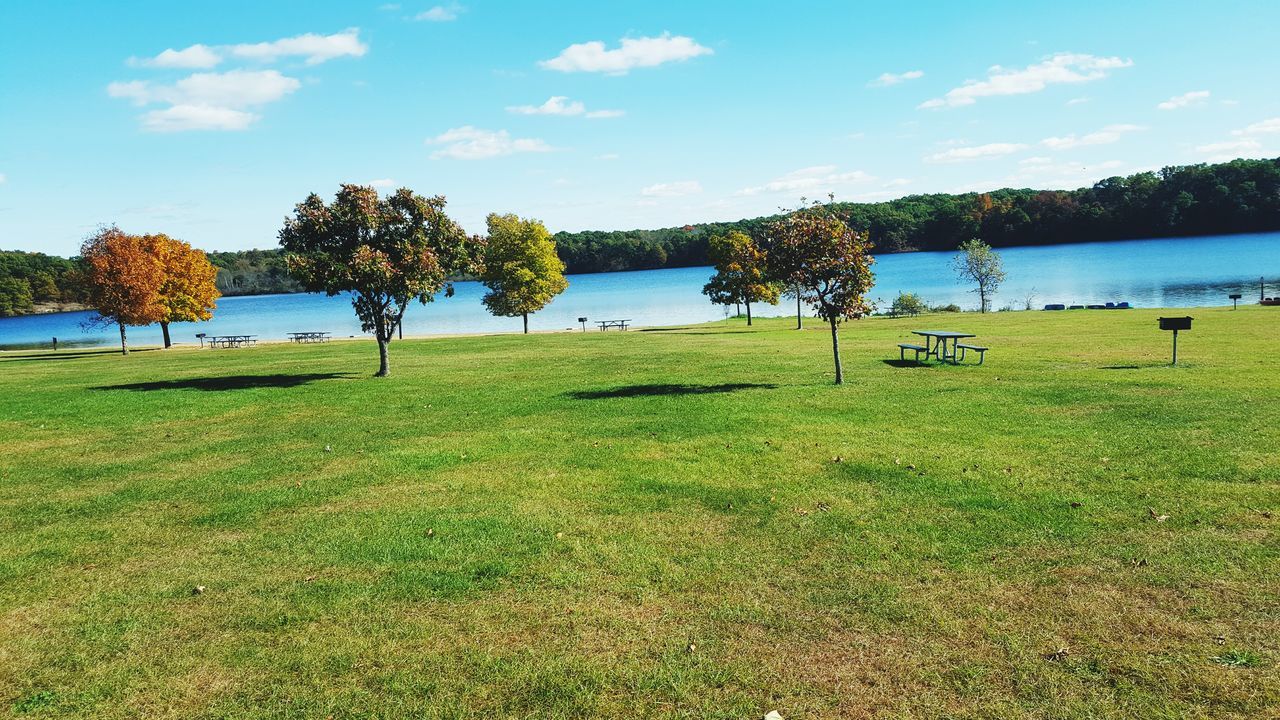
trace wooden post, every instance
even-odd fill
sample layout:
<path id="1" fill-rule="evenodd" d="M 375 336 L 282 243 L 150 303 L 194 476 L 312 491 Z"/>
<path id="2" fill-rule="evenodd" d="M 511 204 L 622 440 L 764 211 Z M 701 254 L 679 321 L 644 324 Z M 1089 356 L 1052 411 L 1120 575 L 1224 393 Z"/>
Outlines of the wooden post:
<path id="1" fill-rule="evenodd" d="M 1174 328 L 1173 333 L 1173 356 L 1172 365 L 1176 366 L 1177 362 L 1177 348 L 1178 330 Z"/>

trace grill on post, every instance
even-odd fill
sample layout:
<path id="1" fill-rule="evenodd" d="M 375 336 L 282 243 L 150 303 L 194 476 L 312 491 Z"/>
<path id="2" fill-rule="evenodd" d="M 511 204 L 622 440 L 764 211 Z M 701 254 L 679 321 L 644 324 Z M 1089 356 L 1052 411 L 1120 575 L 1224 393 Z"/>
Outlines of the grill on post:
<path id="1" fill-rule="evenodd" d="M 1173 357 L 1172 364 L 1176 366 L 1177 360 L 1177 339 L 1179 330 L 1190 330 L 1193 318 L 1189 316 L 1183 317 L 1159 317 L 1159 329 L 1173 332 Z"/>

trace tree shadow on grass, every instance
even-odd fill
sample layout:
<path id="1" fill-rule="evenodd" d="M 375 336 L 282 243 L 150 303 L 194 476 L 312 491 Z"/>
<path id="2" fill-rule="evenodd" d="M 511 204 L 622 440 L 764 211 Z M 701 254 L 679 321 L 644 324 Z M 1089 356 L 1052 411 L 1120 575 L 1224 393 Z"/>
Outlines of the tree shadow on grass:
<path id="1" fill-rule="evenodd" d="M 685 331 L 691 329 L 687 327 L 661 327 L 657 328 L 642 328 L 635 331 L 637 332 L 662 332 Z"/>
<path id="2" fill-rule="evenodd" d="M 712 385 L 672 384 L 648 384 L 621 386 L 607 389 L 572 391 L 565 394 L 569 397 L 580 400 L 631 397 L 664 396 L 696 395 L 726 393 L 754 389 L 776 389 L 778 385 L 755 383 L 724 383 Z"/>
<path id="3" fill-rule="evenodd" d="M 185 389 L 207 391 L 228 391 L 267 388 L 291 388 L 319 381 L 357 377 L 348 373 L 312 373 L 302 374 L 243 375 L 201 378 L 193 378 L 122 384 L 92 387 L 96 390 L 117 390 L 140 391 L 176 390 Z"/>
<path id="4" fill-rule="evenodd" d="M 1137 370 L 1142 368 L 1138 365 L 1114 365 L 1112 366 L 1104 366 L 1100 369 L 1107 370 Z"/>
<path id="5" fill-rule="evenodd" d="M 887 365 L 897 368 L 916 368 L 929 367 L 922 362 L 912 360 L 890 359 L 886 359 L 881 362 Z"/>
<path id="6" fill-rule="evenodd" d="M 11 356 L 0 355 L 0 362 L 35 362 L 51 360 L 59 360 L 101 356 L 118 356 L 122 355 L 119 349 L 101 349 L 99 350 L 62 351 L 49 351 L 38 354 L 26 354 Z M 160 348 L 140 348 L 131 350 L 130 354 L 154 351 Z"/>

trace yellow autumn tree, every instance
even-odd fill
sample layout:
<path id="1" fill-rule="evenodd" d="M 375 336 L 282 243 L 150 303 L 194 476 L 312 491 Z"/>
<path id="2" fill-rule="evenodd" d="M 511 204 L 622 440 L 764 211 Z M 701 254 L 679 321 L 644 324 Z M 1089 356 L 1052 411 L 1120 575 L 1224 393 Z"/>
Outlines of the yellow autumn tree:
<path id="1" fill-rule="evenodd" d="M 165 349 L 171 347 L 169 324 L 173 322 L 197 322 L 210 320 L 220 294 L 216 286 L 217 268 L 213 266 L 204 252 L 194 248 L 187 243 L 162 234 L 143 235 L 142 241 L 159 260 L 164 268 L 164 279 L 158 291 L 160 304 L 163 309 L 163 315 L 158 321 L 161 325 Z"/>
<path id="2" fill-rule="evenodd" d="M 119 325 L 122 354 L 128 355 L 126 326 L 148 325 L 163 320 L 167 314 L 161 300 L 160 290 L 167 275 L 161 259 L 141 237 L 127 234 L 113 226 L 101 230 L 82 243 L 81 252 L 85 269 L 83 274 L 87 304 L 97 311 L 100 322 Z"/>

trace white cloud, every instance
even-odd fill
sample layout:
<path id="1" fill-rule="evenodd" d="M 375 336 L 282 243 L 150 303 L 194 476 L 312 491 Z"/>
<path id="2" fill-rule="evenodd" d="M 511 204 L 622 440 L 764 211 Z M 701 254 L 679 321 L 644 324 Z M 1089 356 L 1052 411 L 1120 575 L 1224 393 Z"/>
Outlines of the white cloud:
<path id="1" fill-rule="evenodd" d="M 959 87 L 952 89 L 941 98 L 932 99 L 921 104 L 920 108 L 958 107 L 974 104 L 978 98 L 995 96 L 1016 95 L 1038 92 L 1053 84 L 1076 84 L 1106 78 L 1111 70 L 1128 67 L 1133 64 L 1131 60 L 1114 57 L 1100 57 L 1087 54 L 1069 53 L 1058 53 L 1040 62 L 1021 69 L 1008 69 L 998 65 L 990 67 L 986 80 L 969 80 Z"/>
<path id="2" fill-rule="evenodd" d="M 925 162 L 934 163 L 948 163 L 961 162 L 979 159 L 1009 155 L 1026 149 L 1027 145 L 1016 143 L 992 143 L 976 146 L 959 147 L 924 157 Z"/>
<path id="3" fill-rule="evenodd" d="M 1091 98 L 1085 97 L 1077 97 L 1069 100 L 1064 104 L 1067 106 L 1074 106 L 1082 104 L 1087 103 L 1091 100 Z"/>
<path id="4" fill-rule="evenodd" d="M 600 119 L 620 117 L 626 114 L 621 110 L 602 110 L 586 111 L 585 105 L 578 101 L 571 101 L 565 96 L 553 96 L 542 104 L 537 106 L 530 105 L 510 106 L 506 108 L 508 113 L 527 115 L 575 116 L 582 115 L 589 119 Z"/>
<path id="5" fill-rule="evenodd" d="M 712 50 L 685 36 L 675 36 L 666 33 L 657 37 L 623 38 L 619 48 L 607 49 L 602 41 L 592 41 L 570 45 L 554 58 L 539 62 L 540 67 L 563 72 L 600 72 L 617 75 L 625 74 L 632 68 L 657 66 L 669 62 L 685 61 L 698 56 L 712 54 Z"/>
<path id="6" fill-rule="evenodd" d="M 304 57 L 306 65 L 316 65 L 335 58 L 347 56 L 360 57 L 367 52 L 368 46 L 360 41 L 358 28 L 349 28 L 341 32 L 329 35 L 321 35 L 310 33 L 269 42 L 232 45 L 228 51 L 236 57 L 265 62 L 273 62 L 281 58 L 294 57 Z"/>
<path id="7" fill-rule="evenodd" d="M 154 84 L 148 81 L 112 82 L 107 87 L 108 96 L 131 100 L 135 105 L 166 104 L 170 107 L 145 113 L 142 117 L 143 128 L 149 131 L 168 132 L 187 130 L 244 130 L 259 117 L 244 110 L 249 107 L 264 105 L 276 101 L 297 90 L 302 85 L 299 81 L 273 70 L 263 71 L 234 70 L 224 73 L 195 73 L 172 84 Z"/>
<path id="8" fill-rule="evenodd" d="M 211 68 L 219 64 L 222 60 L 222 56 L 211 47 L 201 44 L 194 44 L 182 50 L 167 49 L 152 58 L 130 58 L 127 63 L 132 66 L 166 68 L 205 69 Z"/>
<path id="9" fill-rule="evenodd" d="M 509 106 L 505 109 L 510 113 L 528 115 L 548 115 L 571 116 L 583 114 L 586 106 L 580 101 L 571 101 L 565 96 L 553 96 L 541 105 L 537 106 L 530 105 L 514 106 Z"/>
<path id="10" fill-rule="evenodd" d="M 1196 148 L 1198 152 L 1204 155 L 1206 160 L 1212 162 L 1224 162 L 1243 157 L 1251 156 L 1256 157 L 1262 155 L 1263 145 L 1259 140 L 1252 138 L 1246 138 L 1238 140 L 1232 140 L 1201 145 Z"/>
<path id="11" fill-rule="evenodd" d="M 367 185 L 377 188 L 387 188 L 394 187 L 396 183 L 395 179 L 385 178 L 380 179 L 376 179 L 368 181 Z"/>
<path id="12" fill-rule="evenodd" d="M 809 193 L 813 196 L 824 196 L 840 187 L 872 181 L 874 177 L 862 171 L 839 172 L 834 164 L 808 167 L 793 171 L 762 185 L 744 188 L 737 191 L 736 195 L 748 196 L 763 193 L 787 193 L 792 194 Z"/>
<path id="13" fill-rule="evenodd" d="M 1098 131 L 1081 136 L 1071 135 L 1060 137 L 1049 137 L 1041 141 L 1042 145 L 1057 150 L 1068 149 L 1081 146 L 1109 144 L 1119 141 L 1124 134 L 1144 130 L 1144 127 L 1130 124 L 1112 124 Z"/>
<path id="14" fill-rule="evenodd" d="M 675 182 L 654 184 L 641 189 L 640 194 L 646 197 L 678 197 L 701 193 L 703 189 L 698 181 L 677 181 Z"/>
<path id="15" fill-rule="evenodd" d="M 1241 136 L 1275 133 L 1280 133 L 1280 117 L 1276 117 L 1254 123 L 1240 130 L 1233 131 L 1232 135 Z"/>
<path id="16" fill-rule="evenodd" d="M 466 9 L 457 4 L 451 4 L 448 6 L 435 6 L 414 16 L 414 20 L 421 21 L 440 22 L 444 22 L 456 20 L 458 15 Z"/>
<path id="17" fill-rule="evenodd" d="M 881 186 L 887 188 L 904 186 L 911 183 L 911 180 L 904 178 L 896 178 L 888 181 Z"/>
<path id="18" fill-rule="evenodd" d="M 1193 91 L 1172 97 L 1168 100 L 1157 104 L 1157 109 L 1168 111 L 1202 104 L 1210 97 L 1210 91 L 1205 90 Z"/>
<path id="19" fill-rule="evenodd" d="M 263 104 L 275 101 L 298 89 L 302 85 L 297 79 L 283 75 L 276 70 L 258 71 L 235 70 L 224 73 L 195 73 L 171 85 L 155 84 L 145 81 L 113 82 L 108 85 L 107 92 L 112 97 L 132 100 L 136 104 L 167 103 L 175 105 L 199 105 L 236 108 Z"/>
<path id="20" fill-rule="evenodd" d="M 156 110 L 145 113 L 141 118 L 143 129 L 152 132 L 173 132 L 193 130 L 218 130 L 231 131 L 244 130 L 258 118 L 256 114 L 231 108 L 206 105 L 178 104 L 162 110 Z"/>
<path id="21" fill-rule="evenodd" d="M 506 130 L 493 131 L 476 128 L 472 126 L 462 126 L 448 131 L 428 140 L 428 144 L 437 144 L 446 146 L 430 155 L 433 159 L 444 158 L 467 160 L 485 159 L 519 153 L 551 151 L 553 148 L 541 139 L 521 138 L 512 138 Z"/>
<path id="22" fill-rule="evenodd" d="M 885 87 L 895 85 L 910 80 L 917 79 L 924 76 L 924 72 L 920 70 L 913 70 L 897 74 L 887 72 L 882 74 L 874 80 L 868 83 L 868 87 Z"/>

